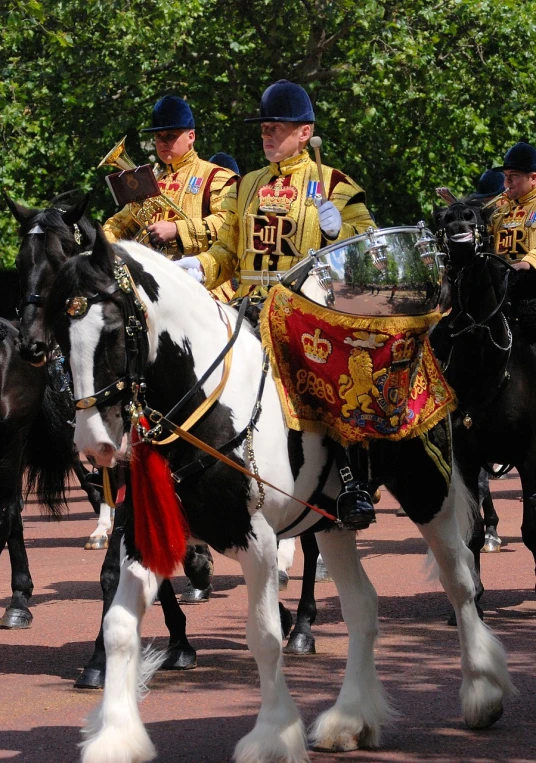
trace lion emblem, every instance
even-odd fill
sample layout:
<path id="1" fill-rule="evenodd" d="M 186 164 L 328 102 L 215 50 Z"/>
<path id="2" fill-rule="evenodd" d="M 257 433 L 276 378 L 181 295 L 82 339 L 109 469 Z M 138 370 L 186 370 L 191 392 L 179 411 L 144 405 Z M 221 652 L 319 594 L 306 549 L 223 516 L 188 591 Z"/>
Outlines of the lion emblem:
<path id="1" fill-rule="evenodd" d="M 349 418 L 352 411 L 359 409 L 364 413 L 374 414 L 375 412 L 371 405 L 373 398 L 378 398 L 380 393 L 376 385 L 377 379 L 388 372 L 385 367 L 374 373 L 372 359 L 370 353 L 366 350 L 382 347 L 389 336 L 381 334 L 370 334 L 364 331 L 354 332 L 353 338 L 348 336 L 344 342 L 353 346 L 348 362 L 348 370 L 350 375 L 341 374 L 338 381 L 339 387 L 339 397 L 345 402 L 341 410 L 343 417 Z"/>

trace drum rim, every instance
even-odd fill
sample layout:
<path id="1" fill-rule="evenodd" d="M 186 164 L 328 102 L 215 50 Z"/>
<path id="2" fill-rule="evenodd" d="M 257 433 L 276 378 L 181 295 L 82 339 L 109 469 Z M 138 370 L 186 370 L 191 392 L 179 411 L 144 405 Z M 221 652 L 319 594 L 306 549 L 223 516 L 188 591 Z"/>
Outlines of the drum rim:
<path id="1" fill-rule="evenodd" d="M 436 237 L 428 227 L 414 226 L 398 226 L 387 228 L 375 228 L 369 232 L 365 232 L 349 238 L 340 240 L 320 249 L 314 250 L 313 256 L 318 257 L 340 248 L 350 245 L 350 243 L 359 240 L 363 240 L 368 237 L 369 238 L 379 235 L 404 231 L 418 232 L 421 238 L 423 238 L 422 233 L 429 233 L 434 242 L 436 242 Z"/>

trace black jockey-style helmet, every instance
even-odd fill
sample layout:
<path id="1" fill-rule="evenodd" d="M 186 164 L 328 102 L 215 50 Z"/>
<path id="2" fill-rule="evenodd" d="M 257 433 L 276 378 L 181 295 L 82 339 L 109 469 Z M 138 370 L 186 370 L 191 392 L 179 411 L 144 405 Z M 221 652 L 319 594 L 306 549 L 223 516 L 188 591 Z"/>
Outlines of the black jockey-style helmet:
<path id="1" fill-rule="evenodd" d="M 471 200 L 477 200 L 491 198 L 499 195 L 505 190 L 504 185 L 504 174 L 498 170 L 487 169 L 480 177 L 475 191 L 470 197 Z"/>
<path id="2" fill-rule="evenodd" d="M 240 174 L 239 168 L 234 158 L 230 155 L 223 152 L 218 152 L 209 158 L 209 162 L 230 170 L 237 175 L 241 175 Z"/>
<path id="3" fill-rule="evenodd" d="M 310 98 L 304 88 L 297 84 L 284 79 L 269 86 L 262 95 L 258 117 L 245 119 L 245 123 L 274 122 L 315 123 L 315 116 Z"/>
<path id="4" fill-rule="evenodd" d="M 503 165 L 492 169 L 495 171 L 514 170 L 527 173 L 536 172 L 536 149 L 528 143 L 522 142 L 518 142 L 506 153 Z"/>
<path id="5" fill-rule="evenodd" d="M 151 127 L 145 128 L 141 131 L 147 133 L 177 129 L 195 129 L 195 121 L 189 105 L 186 101 L 179 97 L 166 95 L 157 102 L 152 111 L 152 123 Z"/>

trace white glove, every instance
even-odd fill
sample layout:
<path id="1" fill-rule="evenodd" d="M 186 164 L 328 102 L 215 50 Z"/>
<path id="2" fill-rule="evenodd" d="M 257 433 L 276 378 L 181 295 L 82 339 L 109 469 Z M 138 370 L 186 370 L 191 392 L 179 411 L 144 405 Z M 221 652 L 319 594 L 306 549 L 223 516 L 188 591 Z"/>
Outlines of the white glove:
<path id="1" fill-rule="evenodd" d="M 331 201 L 322 202 L 321 198 L 315 201 L 318 211 L 320 227 L 327 237 L 333 239 L 338 236 L 342 226 L 342 219 L 340 213 Z"/>
<path id="2" fill-rule="evenodd" d="M 176 264 L 180 267 L 186 270 L 188 274 L 200 283 L 204 282 L 205 278 L 202 266 L 198 258 L 194 256 L 186 256 L 176 261 Z"/>

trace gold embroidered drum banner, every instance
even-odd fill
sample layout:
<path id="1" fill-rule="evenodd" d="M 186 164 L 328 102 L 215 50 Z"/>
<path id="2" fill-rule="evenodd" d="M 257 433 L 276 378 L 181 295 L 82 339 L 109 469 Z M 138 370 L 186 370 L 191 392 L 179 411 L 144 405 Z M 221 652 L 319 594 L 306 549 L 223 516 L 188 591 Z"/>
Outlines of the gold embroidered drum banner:
<path id="1" fill-rule="evenodd" d="M 357 316 L 340 313 L 318 305 L 278 284 L 270 291 L 261 315 L 262 342 L 269 352 L 273 371 L 288 427 L 295 430 L 324 432 L 345 446 L 355 442 L 365 443 L 373 438 L 399 439 L 414 437 L 427 431 L 456 407 L 455 396 L 442 374 L 430 346 L 427 333 L 441 318 L 438 312 L 417 316 Z"/>

